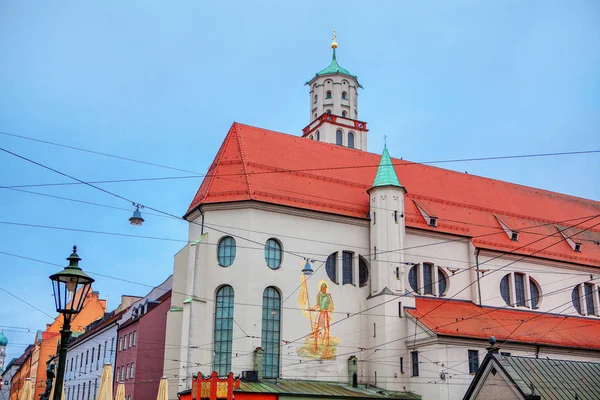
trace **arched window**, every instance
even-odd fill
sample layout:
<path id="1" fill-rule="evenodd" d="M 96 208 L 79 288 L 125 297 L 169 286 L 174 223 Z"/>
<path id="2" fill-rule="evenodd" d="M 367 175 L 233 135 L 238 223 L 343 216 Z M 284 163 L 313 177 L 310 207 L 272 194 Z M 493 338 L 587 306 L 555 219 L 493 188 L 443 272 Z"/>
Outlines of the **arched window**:
<path id="1" fill-rule="evenodd" d="M 267 265 L 272 269 L 278 269 L 281 264 L 281 259 L 282 253 L 281 244 L 277 240 L 273 239 L 269 239 L 265 244 L 264 254 Z"/>
<path id="2" fill-rule="evenodd" d="M 346 118 L 347 116 L 347 112 L 346 111 L 342 111 L 342 117 Z"/>
<path id="3" fill-rule="evenodd" d="M 232 353 L 233 327 L 234 299 L 234 289 L 230 286 L 226 285 L 221 287 L 217 292 L 215 306 L 214 344 L 214 370 L 221 376 L 225 376 L 231 371 Z"/>
<path id="4" fill-rule="evenodd" d="M 234 261 L 236 254 L 236 243 L 233 237 L 228 236 L 221 239 L 218 244 L 218 261 L 220 266 L 226 267 L 230 266 Z"/>
<path id="5" fill-rule="evenodd" d="M 318 116 L 316 112 L 314 115 L 314 119 L 317 119 L 317 115 Z"/>
<path id="6" fill-rule="evenodd" d="M 348 99 L 347 96 L 347 92 L 343 91 L 342 94 L 342 100 L 346 100 Z"/>
<path id="7" fill-rule="evenodd" d="M 316 133 L 316 140 L 319 141 L 320 139 L 320 133 L 318 130 Z"/>
<path id="8" fill-rule="evenodd" d="M 448 279 L 442 268 L 436 266 L 430 263 L 424 263 L 413 266 L 409 271 L 408 278 L 409 284 L 415 293 L 420 294 L 440 296 L 444 296 L 447 293 Z"/>
<path id="9" fill-rule="evenodd" d="M 343 145 L 343 134 L 342 130 L 337 130 L 336 133 L 336 144 L 339 145 Z"/>
<path id="10" fill-rule="evenodd" d="M 314 98 L 314 103 L 317 103 L 318 99 L 318 97 L 315 93 Z"/>
<path id="11" fill-rule="evenodd" d="M 531 308 L 538 308 L 539 301 L 541 297 L 541 292 L 539 286 L 536 281 L 529 277 L 529 294 L 526 293 L 526 275 L 522 273 L 518 273 L 508 274 L 503 277 L 500 282 L 500 288 L 501 296 L 507 305 L 515 306 L 519 306 Z M 515 302 L 512 302 L 512 294 L 514 294 Z"/>
<path id="12" fill-rule="evenodd" d="M 369 276 L 369 272 L 368 267 L 366 262 L 362 256 L 359 256 L 359 287 L 363 287 L 367 285 Z"/>
<path id="13" fill-rule="evenodd" d="M 326 91 L 326 99 L 330 99 L 332 98 L 332 94 L 331 91 L 327 90 L 329 91 Z"/>
<path id="14" fill-rule="evenodd" d="M 281 300 L 279 291 L 273 287 L 268 287 L 263 291 L 262 321 L 261 346 L 264 352 L 263 357 L 263 372 L 265 378 L 279 378 L 279 372 L 280 327 L 281 321 Z"/>
<path id="15" fill-rule="evenodd" d="M 327 109 L 326 112 L 327 114 L 331 114 L 331 110 L 329 109 Z"/>
<path id="16" fill-rule="evenodd" d="M 338 283 L 337 274 L 337 252 L 336 252 L 332 254 L 326 259 L 326 272 L 328 276 L 331 281 L 337 284 Z"/>
<path id="17" fill-rule="evenodd" d="M 342 256 L 342 270 L 343 274 L 342 277 L 343 284 L 354 284 L 353 275 L 353 252 L 343 251 Z"/>
<path id="18" fill-rule="evenodd" d="M 348 135 L 348 143 L 347 147 L 352 148 L 354 148 L 354 142 L 355 136 L 353 132 L 349 132 Z"/>

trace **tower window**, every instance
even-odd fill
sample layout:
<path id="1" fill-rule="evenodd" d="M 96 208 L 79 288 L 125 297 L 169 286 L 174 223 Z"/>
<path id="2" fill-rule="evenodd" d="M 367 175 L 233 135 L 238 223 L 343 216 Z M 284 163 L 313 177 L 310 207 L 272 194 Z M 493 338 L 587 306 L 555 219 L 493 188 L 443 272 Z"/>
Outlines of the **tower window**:
<path id="1" fill-rule="evenodd" d="M 341 146 L 342 144 L 343 146 L 343 134 L 342 130 L 337 129 L 339 130 L 336 131 L 336 144 Z"/>
<path id="2" fill-rule="evenodd" d="M 319 141 L 320 139 L 320 133 L 318 130 L 316 133 L 316 140 Z"/>
<path id="3" fill-rule="evenodd" d="M 332 94 L 331 91 L 327 91 L 326 94 L 326 99 L 330 99 L 332 98 Z"/>
<path id="4" fill-rule="evenodd" d="M 353 132 L 349 132 L 348 135 L 348 147 L 350 148 L 354 148 L 354 141 L 355 137 Z"/>
<path id="5" fill-rule="evenodd" d="M 314 114 L 314 119 L 317 119 L 317 113 Z"/>
<path id="6" fill-rule="evenodd" d="M 342 100 L 347 100 L 348 98 L 347 99 L 347 94 L 344 90 L 344 92 L 342 92 Z"/>
<path id="7" fill-rule="evenodd" d="M 331 109 L 327 109 L 326 112 L 327 114 L 331 114 Z"/>
<path id="8" fill-rule="evenodd" d="M 314 103 L 317 103 L 318 100 L 318 96 L 316 94 L 314 97 Z"/>
<path id="9" fill-rule="evenodd" d="M 347 116 L 347 112 L 346 111 L 342 111 L 342 117 L 346 118 Z"/>

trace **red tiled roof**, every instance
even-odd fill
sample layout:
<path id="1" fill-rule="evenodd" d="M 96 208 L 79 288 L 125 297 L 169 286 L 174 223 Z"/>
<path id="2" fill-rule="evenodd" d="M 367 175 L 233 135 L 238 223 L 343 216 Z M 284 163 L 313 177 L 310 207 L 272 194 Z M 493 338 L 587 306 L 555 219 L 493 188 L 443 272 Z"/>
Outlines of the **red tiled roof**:
<path id="1" fill-rule="evenodd" d="M 512 342 L 525 343 L 533 343 L 554 346 L 600 350 L 600 320 L 580 317 L 557 315 L 489 307 L 480 307 L 468 301 L 416 297 L 416 309 L 405 309 L 408 313 L 414 317 L 427 328 L 438 335 L 487 339 L 492 335 L 498 340 L 508 340 Z"/>
<path id="2" fill-rule="evenodd" d="M 400 183 L 406 188 L 409 201 L 405 202 L 406 226 L 471 237 L 476 247 L 526 254 L 595 266 L 600 265 L 600 246 L 592 242 L 600 240 L 600 228 L 595 227 L 572 238 L 583 243 L 581 253 L 575 252 L 561 236 L 555 224 L 562 221 L 564 226 L 579 224 L 578 229 L 590 228 L 600 222 L 600 217 L 587 222 L 585 217 L 600 215 L 600 202 L 585 199 L 405 161 L 393 159 Z M 371 188 L 381 155 L 356 150 L 250 126 L 234 122 L 188 210 L 188 214 L 202 204 L 233 202 L 252 200 L 366 219 L 369 212 L 369 197 L 366 191 Z M 413 201 L 439 220 L 437 227 L 428 227 Z M 519 242 L 512 242 L 500 227 L 496 215 L 510 228 L 519 231 Z"/>

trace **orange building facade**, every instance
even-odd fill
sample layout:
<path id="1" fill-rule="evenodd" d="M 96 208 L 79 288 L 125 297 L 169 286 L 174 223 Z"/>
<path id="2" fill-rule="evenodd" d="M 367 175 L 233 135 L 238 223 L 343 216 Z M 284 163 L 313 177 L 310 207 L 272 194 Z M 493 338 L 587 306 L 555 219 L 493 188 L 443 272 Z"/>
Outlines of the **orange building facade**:
<path id="1" fill-rule="evenodd" d="M 60 330 L 63 324 L 63 318 L 60 314 L 52 324 L 48 324 L 45 331 L 41 332 L 31 349 L 29 357 L 13 377 L 11 381 L 11 385 L 10 400 L 17 400 L 20 391 L 26 378 L 31 378 L 34 386 L 34 392 L 33 399 L 39 399 L 40 395 L 45 392 L 45 383 L 47 366 L 46 362 L 51 358 L 57 355 L 60 338 Z M 83 332 L 84 328 L 92 322 L 103 316 L 106 311 L 106 300 L 99 299 L 99 292 L 89 292 L 81 312 L 74 317 L 71 323 L 71 329 L 73 333 L 79 332 Z"/>

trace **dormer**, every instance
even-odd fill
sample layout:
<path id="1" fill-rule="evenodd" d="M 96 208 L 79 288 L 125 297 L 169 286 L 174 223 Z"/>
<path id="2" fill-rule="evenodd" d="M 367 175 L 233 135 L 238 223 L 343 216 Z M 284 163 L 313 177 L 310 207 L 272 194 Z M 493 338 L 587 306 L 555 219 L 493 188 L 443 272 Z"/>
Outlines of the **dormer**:
<path id="1" fill-rule="evenodd" d="M 508 227 L 508 225 L 503 222 L 498 216 L 494 215 L 498 223 L 505 232 L 508 237 L 511 241 L 513 241 L 517 242 L 519 238 L 519 232 Z"/>

